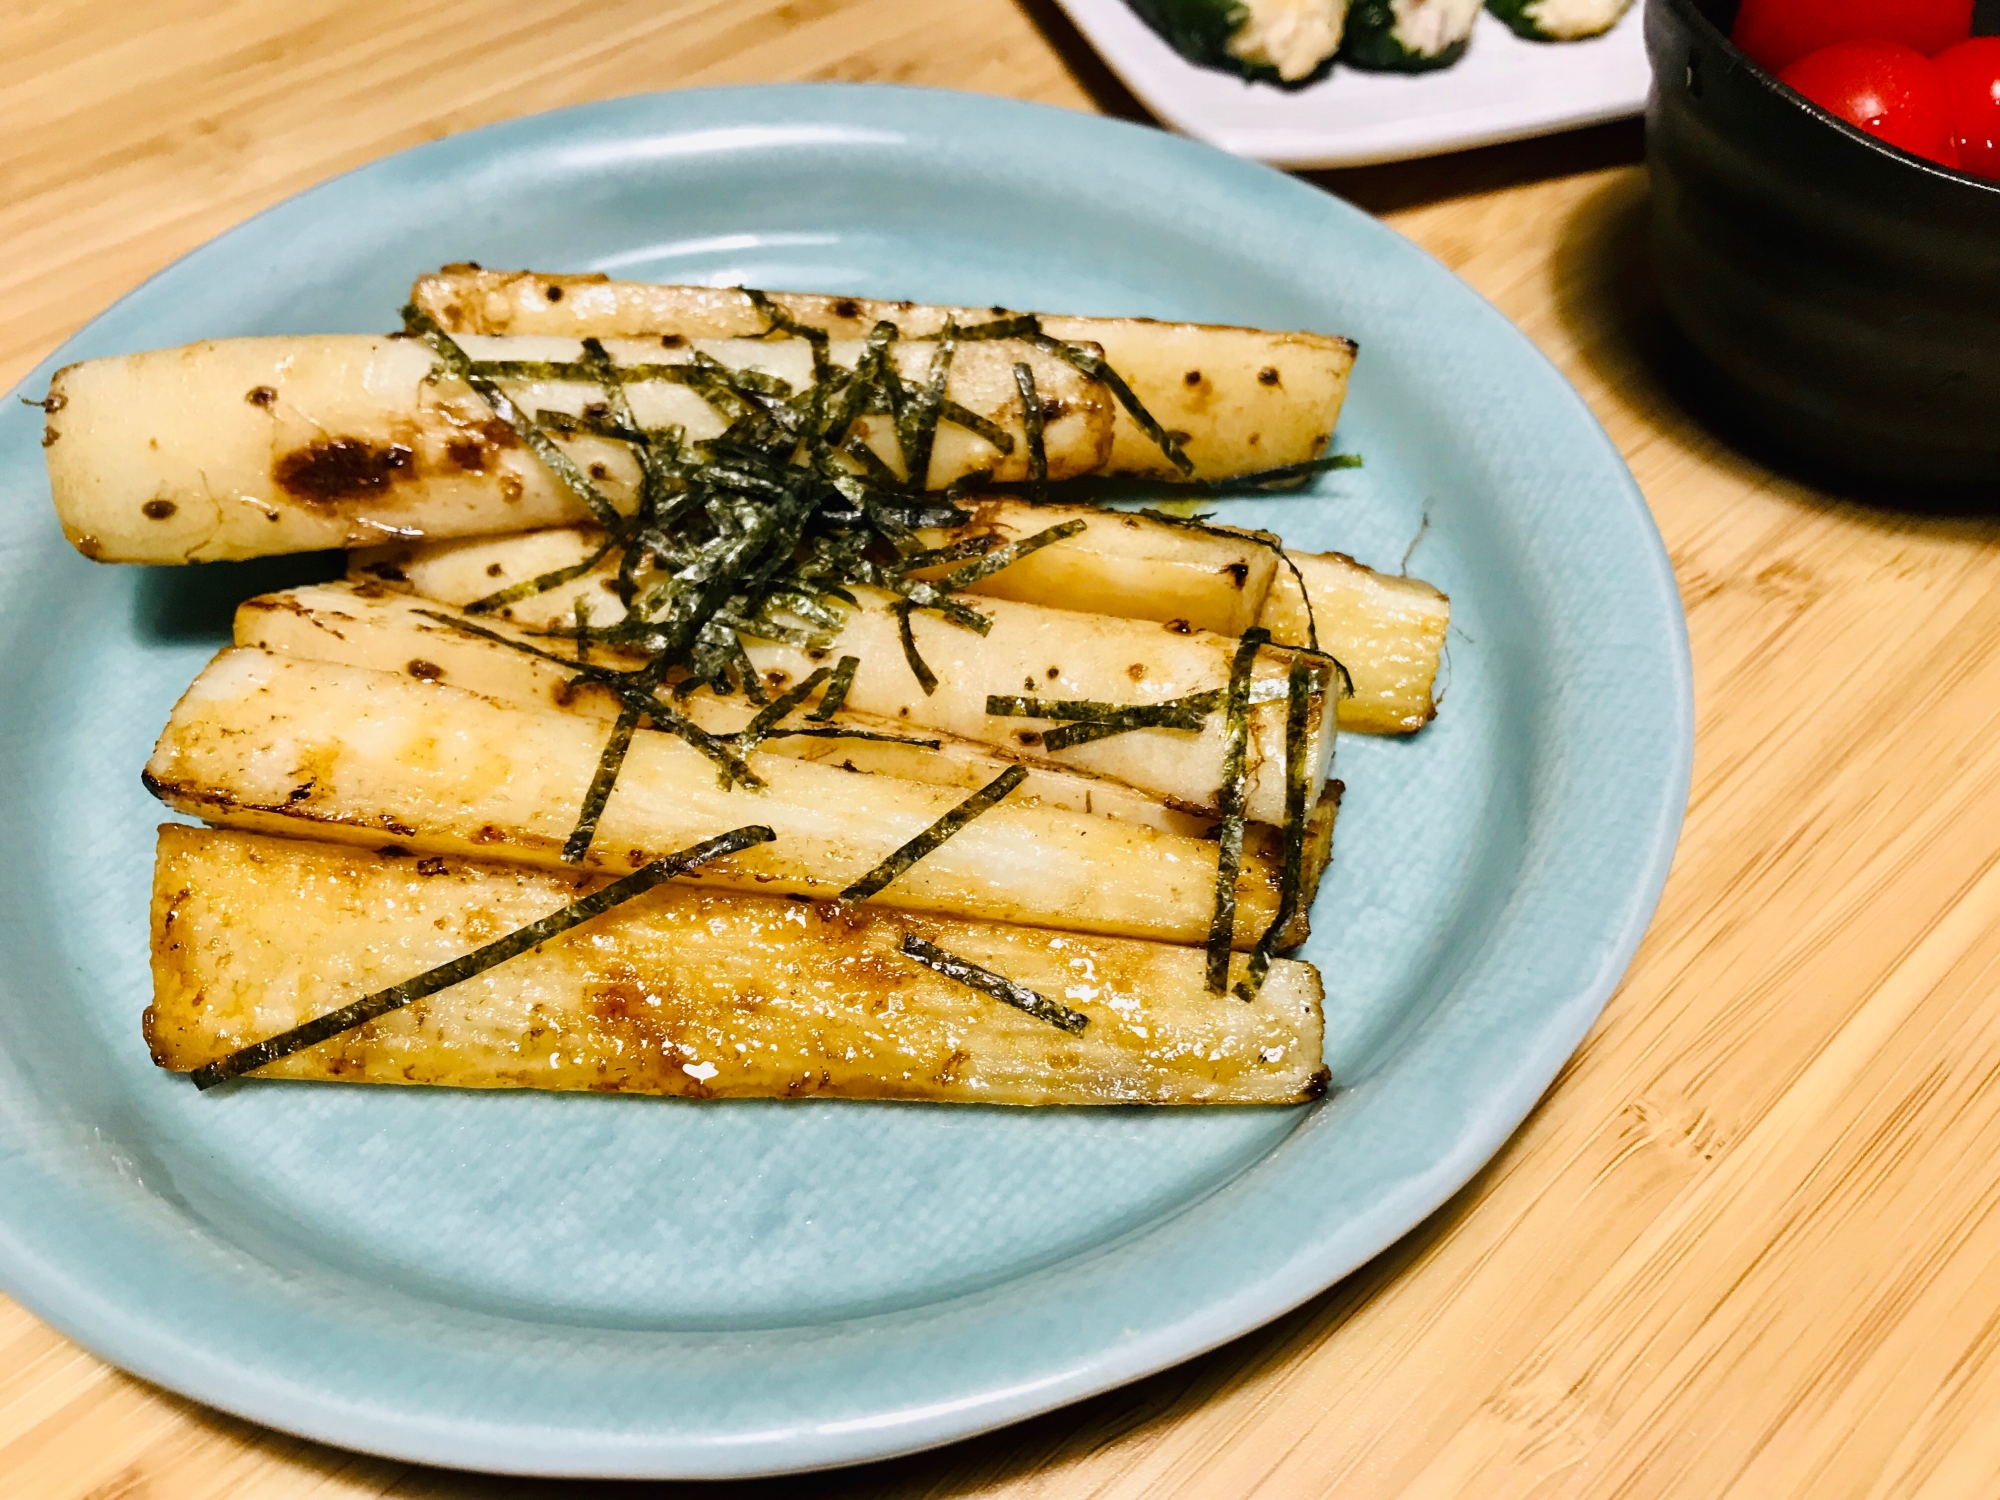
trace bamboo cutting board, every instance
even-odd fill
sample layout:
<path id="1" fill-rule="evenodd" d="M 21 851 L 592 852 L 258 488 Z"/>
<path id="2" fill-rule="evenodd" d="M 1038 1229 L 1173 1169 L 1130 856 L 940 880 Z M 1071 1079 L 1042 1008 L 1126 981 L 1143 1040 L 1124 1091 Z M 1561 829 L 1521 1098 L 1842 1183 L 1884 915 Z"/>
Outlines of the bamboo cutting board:
<path id="1" fill-rule="evenodd" d="M 2000 625 L 2000 520 L 1865 509 L 1778 479 L 1709 438 L 1656 375 L 1659 328 L 1643 265 L 1645 186 L 1636 127 L 1613 127 L 1570 138 L 1324 179 L 1444 259 L 1519 322 L 1588 398 L 1633 467 L 1669 543 L 1689 614 L 1700 712 L 1694 796 L 1677 864 L 1651 935 L 1600 1026 L 1516 1139 L 1455 1201 L 1374 1265 L 1274 1326 L 1140 1385 L 941 1452 L 840 1475 L 728 1489 L 728 1495 L 1491 1499 L 1877 1497 L 1967 1500 L 2000 1494 Z M 935 84 L 1129 113 L 1133 108 L 1045 0 L 609 0 L 475 5 L 468 0 L 30 0 L 0 22 L 0 381 L 10 385 L 82 321 L 174 257 L 258 209 L 341 169 L 446 132 L 581 100 L 684 84 L 838 78 Z M 444 1474 L 323 1449 L 222 1417 L 118 1374 L 0 1301 L 0 1492 L 14 1500 L 221 1500 L 225 1497 L 576 1496 L 590 1488 Z"/>

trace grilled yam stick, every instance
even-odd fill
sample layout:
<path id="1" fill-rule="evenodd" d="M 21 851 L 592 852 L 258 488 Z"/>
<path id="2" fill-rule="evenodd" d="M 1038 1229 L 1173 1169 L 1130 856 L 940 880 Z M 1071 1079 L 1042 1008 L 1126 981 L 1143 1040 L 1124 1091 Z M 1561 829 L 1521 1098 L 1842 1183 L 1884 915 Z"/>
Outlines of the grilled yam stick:
<path id="1" fill-rule="evenodd" d="M 237 608 L 234 644 L 298 657 L 407 674 L 422 681 L 443 682 L 513 706 L 564 710 L 610 722 L 623 706 L 607 687 L 580 680 L 576 669 L 469 632 L 477 630 L 555 656 L 568 649 L 561 640 L 531 635 L 506 622 L 468 617 L 453 608 L 366 580 L 310 586 L 252 598 Z M 781 727 L 819 731 L 849 730 L 933 744 L 795 734 L 762 739 L 755 751 L 969 791 L 985 785 L 1016 761 L 984 744 L 842 710 L 825 723 L 807 723 L 803 707 Z M 1009 799 L 1010 806 L 1044 804 L 1197 837 L 1206 837 L 1212 820 L 1187 814 L 1122 783 L 1042 761 L 1027 765 L 1028 778 Z M 703 687 L 678 702 L 678 709 L 711 735 L 732 736 L 744 729 L 759 710 L 740 694 L 722 698 Z M 638 663 L 600 650 L 590 653 L 595 665 L 628 668 Z M 776 692 L 790 685 L 782 680 L 768 684 Z M 457 629 L 436 616 L 459 621 Z"/>
<path id="2" fill-rule="evenodd" d="M 230 647 L 209 664 L 177 705 L 146 769 L 146 784 L 169 805 L 217 825 L 558 867 L 606 741 L 604 725 L 576 715 L 508 707 L 459 688 L 411 677 Z M 774 828 L 777 840 L 705 865 L 687 879 L 733 888 L 831 899 L 965 800 L 961 791 L 775 757 L 758 759 L 762 789 L 722 785 L 716 763 L 671 733 L 639 730 L 582 863 L 587 870 L 621 873 L 750 820 Z M 1217 871 L 1216 844 L 1047 806 L 1013 807 L 1002 801 L 913 865 L 876 898 L 887 906 L 1177 942 L 1199 941 L 1206 929 Z M 1257 861 L 1239 879 L 1238 943 L 1252 944 L 1277 910 L 1277 878 L 1269 861 Z"/>
<path id="3" fill-rule="evenodd" d="M 839 1097 L 1012 1104 L 1289 1104 L 1316 1097 L 1324 1088 L 1320 978 L 1308 963 L 1276 961 L 1256 1002 L 1219 1001 L 1204 991 L 1200 950 L 828 903 L 806 903 L 668 884 L 468 981 L 260 1070 L 256 1077 L 622 1092 L 693 1097 Z M 604 879 L 445 857 L 395 858 L 358 848 L 170 825 L 161 828 L 152 909 L 154 995 L 144 1026 L 157 1065 L 184 1073 L 440 964 L 561 908 Z M 925 967 L 900 950 L 909 934 L 1006 976 L 1085 1017 L 1073 1034 Z"/>
<path id="4" fill-rule="evenodd" d="M 73 546 L 99 561 L 166 563 L 240 558 L 406 538 L 476 535 L 589 519 L 591 510 L 465 382 L 433 377 L 434 355 L 417 339 L 361 336 L 231 339 L 89 361 L 57 371 L 48 394 L 46 456 L 57 513 Z M 1015 343 L 967 343 L 953 358 L 944 395 L 1010 434 L 1012 457 L 966 427 L 939 422 L 927 478 L 937 488 L 978 470 L 1024 479 L 1028 459 L 1012 365 L 1025 360 L 1061 411 L 1042 427 L 1050 471 L 1073 476 L 1103 467 L 1111 439 L 1111 398 L 1104 388 L 1045 352 Z M 667 349 L 656 340 L 606 340 L 605 348 L 617 367 L 691 368 L 697 355 L 803 389 L 813 383 L 811 351 L 803 341 L 686 341 Z M 635 419 L 648 429 L 680 428 L 690 442 L 720 435 L 728 420 L 695 385 L 637 376 L 625 387 Z M 630 446 L 612 436 L 551 433 L 614 510 L 630 512 L 641 476 Z M 498 380 L 520 411 L 580 416 L 605 396 L 595 382 L 525 378 Z M 583 351 L 575 338 L 467 338 L 460 343 L 473 361 L 578 362 Z M 891 419 L 874 415 L 858 420 L 853 432 L 900 472 Z M 900 370 L 913 381 L 927 378 L 935 345 L 913 342 L 891 346 Z M 829 351 L 834 363 L 852 368 L 863 346 L 843 341 Z"/>
<path id="5" fill-rule="evenodd" d="M 366 581 L 309 586 L 251 598 L 235 614 L 235 644 L 292 656 L 406 674 L 420 681 L 446 683 L 512 706 L 558 709 L 608 722 L 617 718 L 621 704 L 605 686 L 578 679 L 576 670 L 454 627 L 437 616 L 546 652 L 563 644 L 500 622 L 475 620 L 449 608 Z M 1016 761 L 992 747 L 932 731 L 937 748 L 857 738 L 783 737 L 760 740 L 754 755 L 777 755 L 969 791 L 986 785 Z M 1008 800 L 1011 806 L 1047 805 L 1195 837 L 1208 837 L 1214 821 L 1178 811 L 1122 783 L 1043 762 L 1027 766 L 1027 779 Z M 1341 785 L 1330 780 L 1309 822 L 1304 867 L 1307 907 L 1329 860 Z M 721 698 L 702 688 L 681 701 L 679 708 L 703 729 L 721 737 L 739 733 L 757 711 L 741 696 Z M 825 723 L 807 723 L 802 710 L 785 724 L 911 738 L 905 726 L 841 710 Z M 1282 831 L 1259 823 L 1245 830 L 1249 847 L 1274 864 L 1282 857 Z"/>
<path id="6" fill-rule="evenodd" d="M 910 623 L 918 650 L 939 681 L 927 694 L 906 659 L 893 594 L 857 586 L 858 609 L 841 608 L 845 623 L 826 656 L 851 654 L 861 661 L 846 706 L 914 733 L 939 730 L 994 746 L 1025 760 L 1048 760 L 1127 783 L 1192 814 L 1214 816 L 1221 779 L 1224 715 L 1213 712 L 1202 730 L 1142 729 L 1049 754 L 1040 744 L 1044 721 L 987 714 L 987 698 L 1001 694 L 1128 705 L 1156 703 L 1220 689 L 1227 681 L 1236 641 L 1193 629 L 988 598 L 975 605 L 993 624 L 984 636 L 919 610 Z M 363 577 L 395 582 L 442 601 L 463 606 L 511 581 L 590 556 L 592 532 L 569 531 L 480 539 L 440 548 L 397 548 L 357 557 L 353 569 Z M 1281 823 L 1284 804 L 1284 704 L 1266 700 L 1251 708 L 1246 812 L 1253 821 Z M 585 599 L 594 621 L 609 624 L 623 617 L 616 598 L 602 586 L 609 569 L 494 611 L 494 615 L 533 629 L 562 629 L 573 620 L 574 600 Z M 1310 792 L 1316 801 L 1331 755 L 1339 686 L 1330 661 L 1316 671 Z M 746 639 L 749 660 L 774 683 L 796 682 L 821 663 L 804 647 Z M 1254 677 L 1280 684 L 1289 672 L 1290 650 L 1268 649 L 1259 654 Z"/>
<path id="7" fill-rule="evenodd" d="M 1107 473 L 1163 479 L 1226 479 L 1311 460 L 1322 455 L 1338 420 L 1357 346 L 1343 337 L 1227 326 L 1044 314 L 1040 326 L 1053 339 L 1096 345 L 1153 417 L 1168 431 L 1180 434 L 1194 474 L 1185 476 L 1122 408 L 1118 410 Z M 544 275 L 455 266 L 417 280 L 412 299 L 452 333 L 587 336 L 757 337 L 770 329 L 770 319 L 743 290 L 611 281 L 600 275 Z M 804 293 L 773 292 L 768 300 L 798 323 L 843 338 L 863 338 L 879 320 L 895 323 L 905 338 L 934 337 L 949 320 L 963 328 L 1006 315 L 997 309 L 936 306 Z M 1036 368 L 1036 387 L 1045 400 L 1052 395 Z"/>

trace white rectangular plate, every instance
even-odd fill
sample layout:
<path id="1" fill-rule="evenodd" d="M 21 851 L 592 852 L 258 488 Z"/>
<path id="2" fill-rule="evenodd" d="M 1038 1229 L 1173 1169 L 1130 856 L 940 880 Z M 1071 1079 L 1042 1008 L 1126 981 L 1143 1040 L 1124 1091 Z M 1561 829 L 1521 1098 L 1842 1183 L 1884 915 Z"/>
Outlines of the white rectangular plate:
<path id="1" fill-rule="evenodd" d="M 1294 91 L 1195 66 L 1177 53 L 1122 0 L 1056 0 L 1095 50 L 1150 111 L 1173 130 L 1239 155 L 1287 168 L 1328 168 L 1406 159 L 1538 135 L 1638 114 L 1643 110 L 1650 80 L 1637 4 L 1603 37 L 1569 44 L 1525 41 L 1489 14 L 1481 14 L 1469 53 L 1451 68 L 1424 74 L 1373 73 L 1340 66 L 1316 84 Z"/>

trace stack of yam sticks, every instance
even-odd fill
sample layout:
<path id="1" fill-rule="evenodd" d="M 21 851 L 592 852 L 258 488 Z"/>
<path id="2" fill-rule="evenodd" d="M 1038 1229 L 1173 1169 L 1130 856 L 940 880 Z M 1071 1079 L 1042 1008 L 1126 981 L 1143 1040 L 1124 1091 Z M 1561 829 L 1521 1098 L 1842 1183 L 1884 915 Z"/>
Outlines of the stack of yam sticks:
<path id="1" fill-rule="evenodd" d="M 92 361 L 57 372 L 45 403 L 51 491 L 71 543 L 102 563 L 177 564 L 344 547 L 346 578 L 244 600 L 233 638 L 178 702 L 143 775 L 163 803 L 201 822 L 161 827 L 152 910 L 153 1001 L 143 1023 L 156 1062 L 205 1086 L 240 1077 L 594 1090 L 694 1097 L 847 1097 L 1021 1104 L 1295 1104 L 1325 1092 L 1321 976 L 1299 959 L 1343 788 L 1328 775 L 1337 731 L 1409 735 L 1429 722 L 1449 603 L 1431 586 L 1335 555 L 1292 552 L 1272 533 L 1095 504 L 1105 480 L 1206 487 L 1297 482 L 1326 467 L 1355 346 L 1323 335 L 487 271 L 468 264 L 419 278 L 398 334 L 227 340 Z"/>

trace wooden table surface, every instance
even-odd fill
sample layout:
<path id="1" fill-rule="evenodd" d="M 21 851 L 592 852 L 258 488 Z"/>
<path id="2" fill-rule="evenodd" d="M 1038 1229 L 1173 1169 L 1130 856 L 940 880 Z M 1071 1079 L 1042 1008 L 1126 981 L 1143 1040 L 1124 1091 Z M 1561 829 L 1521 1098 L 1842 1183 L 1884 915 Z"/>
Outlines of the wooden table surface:
<path id="1" fill-rule="evenodd" d="M 1443 160 L 1329 175 L 1323 180 L 1439 256 L 1516 320 L 1578 386 L 1628 458 L 1670 546 L 1689 616 L 1700 718 L 1692 808 L 1663 905 L 1625 985 L 1544 1102 L 1496 1161 L 1430 1221 L 1364 1271 L 1259 1333 L 1135 1386 L 952 1448 L 845 1474 L 729 1490 L 758 1495 L 1144 1497 L 1747 1497 L 1989 1497 L 2000 1493 L 2000 663 L 2000 525 L 1989 516 L 1932 516 L 1848 503 L 1774 476 L 1704 432 L 1664 380 L 1642 245 L 1647 193 L 1636 124 Z M 446 133 L 553 106 L 674 85 L 801 79 L 913 81 L 1139 115 L 1045 0 L 245 0 L 16 0 L 0 27 L 0 389 L 140 279 L 247 215 L 344 168 Z M 118 1373 L 0 1300 L 0 1492 L 14 1500 L 193 1500 L 277 1496 L 573 1496 L 600 1490 L 435 1472 L 325 1449 L 224 1417 Z"/>

